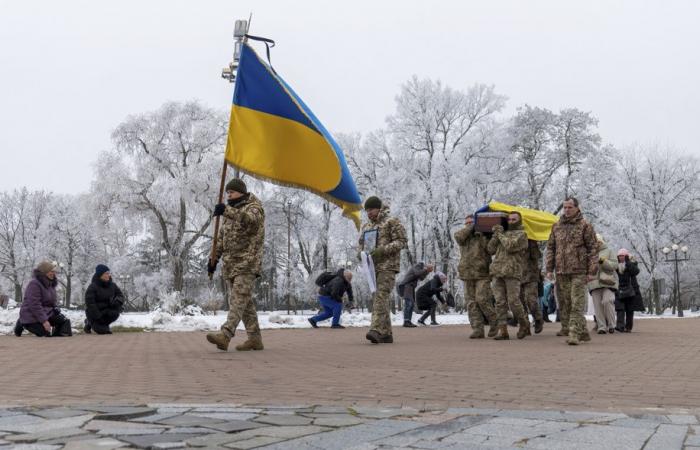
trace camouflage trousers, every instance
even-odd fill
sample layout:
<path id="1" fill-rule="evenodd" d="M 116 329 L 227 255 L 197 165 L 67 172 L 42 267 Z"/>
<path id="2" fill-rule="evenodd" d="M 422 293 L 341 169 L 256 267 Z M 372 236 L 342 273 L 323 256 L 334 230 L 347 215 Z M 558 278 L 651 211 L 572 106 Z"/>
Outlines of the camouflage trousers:
<path id="1" fill-rule="evenodd" d="M 587 302 L 586 291 L 586 275 L 575 274 L 571 275 L 557 274 L 556 281 L 557 300 L 560 313 L 561 326 L 571 334 L 582 335 L 586 330 L 586 321 L 583 312 Z"/>
<path id="2" fill-rule="evenodd" d="M 484 330 L 484 316 L 487 318 L 490 325 L 495 327 L 497 320 L 496 311 L 491 299 L 492 295 L 490 284 L 490 280 L 486 279 L 478 279 L 474 280 L 464 280 L 464 284 L 465 300 L 470 324 L 473 330 Z"/>
<path id="3" fill-rule="evenodd" d="M 243 321 L 249 339 L 261 337 L 258 321 L 255 302 L 252 296 L 252 291 L 255 279 L 255 275 L 251 274 L 244 274 L 238 275 L 232 280 L 227 280 L 229 310 L 226 322 L 221 326 L 221 331 L 229 337 L 232 338 L 239 323 Z"/>
<path id="4" fill-rule="evenodd" d="M 390 295 L 394 285 L 396 273 L 389 271 L 381 271 L 376 273 L 376 277 L 377 289 L 373 296 L 372 316 L 371 321 L 370 330 L 374 330 L 383 335 L 392 335 L 391 320 L 391 312 Z"/>
<path id="5" fill-rule="evenodd" d="M 509 306 L 517 322 L 526 317 L 525 312 L 520 297 L 520 293 L 521 285 L 520 280 L 513 278 L 493 278 L 493 292 L 495 299 L 495 309 L 497 317 L 497 325 L 506 325 Z"/>
<path id="6" fill-rule="evenodd" d="M 543 314 L 539 304 L 538 287 L 538 282 L 529 282 L 521 284 L 521 300 L 526 313 L 532 314 L 535 320 L 543 320 Z"/>

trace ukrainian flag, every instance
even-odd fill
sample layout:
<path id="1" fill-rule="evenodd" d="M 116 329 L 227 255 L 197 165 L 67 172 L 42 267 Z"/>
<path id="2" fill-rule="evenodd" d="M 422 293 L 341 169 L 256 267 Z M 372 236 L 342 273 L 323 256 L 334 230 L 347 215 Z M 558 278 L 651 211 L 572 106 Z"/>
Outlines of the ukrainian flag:
<path id="1" fill-rule="evenodd" d="M 510 205 L 495 201 L 491 201 L 476 212 L 492 211 L 497 212 L 504 212 L 508 213 L 514 211 L 518 211 L 521 215 L 524 229 L 529 239 L 537 241 L 547 241 L 551 232 L 552 227 L 559 219 L 559 217 L 548 212 Z"/>
<path id="2" fill-rule="evenodd" d="M 349 171 L 342 151 L 331 135 L 289 85 L 262 60 L 249 45 L 243 44 L 236 78 L 225 157 L 228 163 L 251 175 L 279 184 L 303 188 L 319 195 L 342 208 L 345 216 L 352 219 L 359 229 L 360 222 L 361 200 Z"/>

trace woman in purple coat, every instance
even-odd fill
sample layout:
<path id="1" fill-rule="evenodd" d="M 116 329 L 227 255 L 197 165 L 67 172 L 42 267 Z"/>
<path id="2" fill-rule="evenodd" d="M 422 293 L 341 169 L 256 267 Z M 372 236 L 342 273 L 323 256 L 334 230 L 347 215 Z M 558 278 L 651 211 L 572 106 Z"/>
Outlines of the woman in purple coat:
<path id="1" fill-rule="evenodd" d="M 50 261 L 43 261 L 33 271 L 32 278 L 25 288 L 24 298 L 20 310 L 20 315 L 14 331 L 17 336 L 21 336 L 23 328 L 40 337 L 57 336 L 72 336 L 70 320 L 63 315 L 57 305 L 56 284 L 57 286 L 56 272 L 57 264 Z"/>

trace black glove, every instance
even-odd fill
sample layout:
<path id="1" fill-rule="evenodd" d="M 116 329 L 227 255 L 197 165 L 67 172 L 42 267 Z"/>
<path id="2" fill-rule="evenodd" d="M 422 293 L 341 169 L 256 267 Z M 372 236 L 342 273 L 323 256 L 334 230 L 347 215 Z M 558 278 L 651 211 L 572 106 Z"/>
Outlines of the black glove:
<path id="1" fill-rule="evenodd" d="M 210 258 L 207 263 L 207 270 L 209 274 L 214 274 L 216 270 L 216 268 L 218 264 L 218 260 L 213 260 L 213 262 Z"/>
<path id="2" fill-rule="evenodd" d="M 224 203 L 220 203 L 215 206 L 213 214 L 214 217 L 223 215 L 225 210 L 226 206 Z"/>

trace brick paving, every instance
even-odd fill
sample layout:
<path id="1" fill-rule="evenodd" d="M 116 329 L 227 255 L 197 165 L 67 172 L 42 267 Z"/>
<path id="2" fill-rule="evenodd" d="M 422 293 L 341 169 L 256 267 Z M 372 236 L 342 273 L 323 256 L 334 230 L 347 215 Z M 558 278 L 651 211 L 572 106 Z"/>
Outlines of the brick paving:
<path id="1" fill-rule="evenodd" d="M 564 338 L 554 336 L 559 324 L 546 324 L 544 333 L 518 341 L 468 340 L 466 327 L 450 326 L 411 329 L 395 328 L 395 344 L 371 345 L 364 340 L 365 328 L 274 330 L 263 331 L 266 350 L 259 352 L 220 352 L 205 341 L 204 333 L 117 333 L 110 336 L 80 335 L 64 339 L 0 336 L 0 361 L 2 386 L 0 405 L 71 405 L 100 402 L 135 404 L 176 402 L 229 403 L 252 405 L 358 405 L 423 409 L 457 407 L 615 411 L 650 411 L 650 407 L 665 411 L 700 408 L 700 319 L 638 320 L 634 334 L 594 335 L 592 342 L 576 347 L 565 346 Z"/>

